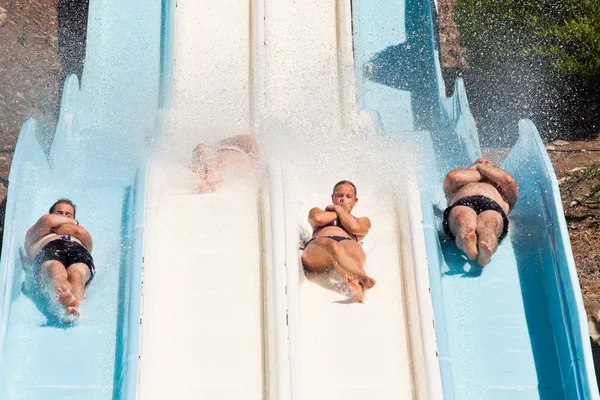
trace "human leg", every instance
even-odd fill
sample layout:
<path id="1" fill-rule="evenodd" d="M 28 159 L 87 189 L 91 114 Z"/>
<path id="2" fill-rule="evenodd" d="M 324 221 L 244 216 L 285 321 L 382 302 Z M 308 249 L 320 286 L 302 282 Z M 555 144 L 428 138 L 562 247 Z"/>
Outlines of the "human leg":
<path id="1" fill-rule="evenodd" d="M 37 280 L 41 283 L 43 289 L 47 291 L 49 295 L 53 293 L 57 301 L 64 306 L 68 306 L 75 298 L 72 292 L 72 286 L 68 279 L 68 274 L 64 264 L 56 260 L 49 260 L 42 263 L 38 270 Z"/>
<path id="2" fill-rule="evenodd" d="M 377 282 L 368 276 L 365 272 L 363 268 L 365 257 L 357 256 L 357 252 L 353 245 L 360 247 L 356 242 L 349 240 L 338 243 L 337 241 L 327 238 L 317 238 L 307 246 L 302 255 L 302 261 L 305 268 L 310 271 L 315 272 L 324 272 L 333 268 L 343 277 L 345 282 L 354 291 L 357 301 L 362 302 L 364 295 L 364 290 L 372 288 Z M 361 247 L 360 251 L 364 255 Z"/>
<path id="3" fill-rule="evenodd" d="M 73 296 L 73 299 L 67 306 L 66 314 L 79 315 L 78 308 L 85 294 L 85 285 L 91 277 L 90 271 L 87 265 L 83 263 L 75 263 L 68 267 L 67 271 L 68 275 L 68 280 L 71 285 L 71 292 Z"/>
<path id="4" fill-rule="evenodd" d="M 477 244 L 479 249 L 478 260 L 479 265 L 484 266 L 488 263 L 492 256 L 498 248 L 498 237 L 502 234 L 503 228 L 503 221 L 502 217 L 498 212 L 489 210 L 481 213 L 477 219 Z"/>
<path id="5" fill-rule="evenodd" d="M 455 242 L 458 248 L 466 254 L 469 259 L 474 260 L 478 257 L 477 242 L 477 235 L 476 233 L 478 221 L 477 213 L 469 207 L 465 206 L 454 206 L 451 210 L 448 216 L 448 222 L 450 231 L 455 237 Z"/>

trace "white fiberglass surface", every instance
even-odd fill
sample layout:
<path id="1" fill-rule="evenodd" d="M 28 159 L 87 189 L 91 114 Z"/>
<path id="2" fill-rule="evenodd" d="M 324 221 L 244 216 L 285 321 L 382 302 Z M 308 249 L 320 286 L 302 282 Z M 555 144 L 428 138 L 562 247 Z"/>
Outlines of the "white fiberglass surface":
<path id="1" fill-rule="evenodd" d="M 315 275 L 301 273 L 299 285 L 301 375 L 303 399 L 409 399 L 414 398 L 414 390 L 411 374 L 411 358 L 406 314 L 404 309 L 407 305 L 401 277 L 401 256 L 400 239 L 397 227 L 397 211 L 390 195 L 382 194 L 361 195 L 359 203 L 353 213 L 358 216 L 368 216 L 372 223 L 372 228 L 362 243 L 368 259 L 365 269 L 368 275 L 377 280 L 376 286 L 367 293 L 363 304 L 355 302 L 337 273 Z M 310 208 L 319 205 L 323 207 L 329 203 L 329 193 L 324 192 L 304 197 L 298 208 L 300 220 L 305 220 Z M 360 185 L 360 190 L 364 192 L 366 188 Z"/>
<path id="2" fill-rule="evenodd" d="M 253 3 L 179 0 L 177 4 L 173 96 L 173 108 L 166 113 L 163 143 L 150 167 L 147 204 L 140 375 L 140 399 L 185 398 L 240 399 L 270 398 L 293 399 L 414 398 L 415 394 L 412 326 L 420 324 L 408 310 L 417 304 L 405 294 L 404 273 L 414 267 L 400 261 L 411 249 L 402 243 L 397 219 L 402 218 L 394 203 L 404 170 L 399 146 L 388 141 L 380 142 L 355 126 L 356 116 L 349 4 L 331 1 L 321 4 L 288 0 Z M 261 175 L 225 177 L 225 184 L 214 193 L 197 194 L 187 166 L 196 143 L 210 143 L 235 134 L 252 134 L 257 139 L 265 165 L 285 161 L 300 178 L 301 195 L 283 201 L 297 207 L 299 222 L 312 206 L 327 206 L 332 185 L 340 179 L 357 179 L 361 200 L 356 212 L 371 217 L 374 227 L 364 243 L 370 260 L 367 269 L 379 283 L 367 296 L 365 305 L 347 301 L 349 296 L 305 278 L 295 258 L 284 265 L 263 263 L 263 254 L 275 253 L 289 234 L 270 238 L 262 237 L 268 214 L 262 215 L 258 199 L 274 202 L 263 190 L 268 186 Z M 301 279 L 290 286 L 290 265 Z M 271 219 L 270 224 L 282 226 L 282 221 Z M 277 323 L 290 317 L 290 324 Z M 277 287 L 262 287 L 264 281 Z M 275 301 L 265 294 L 275 292 Z"/>
<path id="3" fill-rule="evenodd" d="M 150 170 L 148 190 L 145 251 L 142 349 L 140 385 L 140 399 L 162 399 L 174 396 L 179 398 L 244 399 L 262 399 L 262 381 L 261 271 L 259 231 L 260 227 L 257 189 L 252 185 L 241 184 L 228 186 L 215 193 L 197 194 L 185 168 L 154 162 Z"/>
<path id="4" fill-rule="evenodd" d="M 140 399 L 189 398 L 233 399 L 260 399 L 263 392 L 263 366 L 261 300 L 261 260 L 259 192 L 251 177 L 224 176 L 225 183 L 214 193 L 199 194 L 187 165 L 191 162 L 192 149 L 199 143 L 211 144 L 227 136 L 248 133 L 249 105 L 249 3 L 237 0 L 215 1 L 178 0 L 175 15 L 173 86 L 173 106 L 165 115 L 162 143 L 149 168 L 144 273 L 140 378 Z"/>

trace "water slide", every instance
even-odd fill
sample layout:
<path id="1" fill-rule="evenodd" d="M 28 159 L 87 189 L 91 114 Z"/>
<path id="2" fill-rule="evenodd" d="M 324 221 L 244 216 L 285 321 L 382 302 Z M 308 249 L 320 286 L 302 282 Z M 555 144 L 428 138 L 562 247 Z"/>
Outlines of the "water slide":
<path id="1" fill-rule="evenodd" d="M 520 198 L 511 216 L 510 234 L 502 243 L 488 266 L 482 269 L 465 259 L 442 233 L 441 214 L 446 205 L 440 185 L 447 170 L 470 165 L 482 152 L 468 107 L 462 82 L 457 82 L 453 97 L 446 99 L 439 71 L 434 6 L 422 1 L 408 0 L 403 2 L 353 1 L 354 33 L 359 107 L 376 115 L 381 134 L 409 137 L 421 144 L 419 182 L 422 192 L 422 208 L 444 393 L 445 399 L 554 399 L 558 398 L 579 399 L 598 398 L 584 311 L 555 175 L 536 129 L 530 121 L 520 121 L 519 140 L 501 165 L 516 178 L 520 188 Z M 413 110 L 405 114 L 399 110 Z"/>
<path id="2" fill-rule="evenodd" d="M 520 125 L 520 140 L 502 165 L 519 181 L 521 192 L 509 235 L 484 271 L 466 262 L 440 233 L 440 211 L 444 206 L 440 183 L 445 171 L 472 162 L 481 152 L 461 81 L 450 99 L 444 97 L 436 46 L 433 5 L 425 0 L 330 2 L 318 6 L 296 2 L 252 2 L 132 1 L 125 5 L 99 0 L 90 4 L 86 65 L 81 85 L 72 77 L 66 82 L 58 127 L 51 141 L 33 120 L 23 125 L 11 171 L 1 266 L 0 398 L 47 399 L 57 398 L 118 399 L 179 397 L 186 398 L 443 398 L 598 398 L 580 295 L 554 174 L 534 126 L 525 120 Z M 25 232 L 57 197 L 70 197 L 79 204 L 78 218 L 94 237 L 98 275 L 87 296 L 81 320 L 69 327 L 54 318 L 31 290 L 31 277 L 21 251 Z M 335 275 L 307 276 L 299 265 L 298 241 L 305 236 L 306 213 L 311 206 L 328 204 L 332 183 L 345 177 L 358 184 L 360 201 L 355 213 L 370 216 L 374 227 L 362 244 L 369 259 L 366 269 L 378 282 L 363 304 L 353 303 Z M 240 176 L 234 171 L 218 193 L 198 195 L 186 167 L 194 145 L 241 133 L 253 133 L 264 152 L 262 170 Z M 154 150 L 148 167 L 142 148 Z"/>
<path id="3" fill-rule="evenodd" d="M 50 134 L 33 119 L 25 123 L 18 140 L 10 174 L 0 272 L 1 279 L 0 316 L 0 399 L 112 399 L 135 398 L 137 377 L 145 182 L 140 171 L 143 160 L 142 144 L 154 130 L 156 110 L 159 103 L 161 20 L 161 3 L 156 1 L 104 1 L 90 1 L 86 64 L 80 86 L 77 77 L 71 75 L 65 84 L 57 130 Z M 74 326 L 63 323 L 34 290 L 30 265 L 22 251 L 26 231 L 61 197 L 71 198 L 77 205 L 77 218 L 94 238 L 93 256 L 97 267 L 97 274 L 90 287 L 82 309 L 82 317 Z"/>
<path id="4" fill-rule="evenodd" d="M 172 100 L 163 115 L 163 136 L 149 167 L 145 231 L 144 294 L 143 299 L 139 399 L 161 399 L 172 394 L 181 398 L 262 399 L 440 398 L 441 388 L 421 220 L 419 191 L 410 173 L 404 185 L 385 185 L 342 155 L 334 157 L 318 145 L 341 149 L 337 141 L 359 137 L 361 116 L 356 113 L 350 4 L 327 2 L 316 14 L 313 5 L 301 2 L 266 1 L 263 5 L 232 0 L 225 2 L 178 1 L 174 19 Z M 364 304 L 355 303 L 336 275 L 307 277 L 300 264 L 298 247 L 310 207 L 328 205 L 333 184 L 343 178 L 353 179 L 359 188 L 361 206 L 356 210 L 370 216 L 374 227 L 363 243 L 369 258 L 367 269 L 379 282 Z M 248 132 L 256 136 L 263 153 L 263 164 L 256 174 L 229 173 L 222 188 L 215 193 L 197 194 L 187 166 L 194 145 Z"/>

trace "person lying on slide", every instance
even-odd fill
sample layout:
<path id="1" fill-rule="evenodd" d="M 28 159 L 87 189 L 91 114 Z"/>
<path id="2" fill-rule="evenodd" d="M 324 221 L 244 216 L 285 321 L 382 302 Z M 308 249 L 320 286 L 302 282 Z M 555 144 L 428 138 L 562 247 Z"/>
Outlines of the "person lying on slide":
<path id="1" fill-rule="evenodd" d="M 334 269 L 342 276 L 345 282 L 354 293 L 357 301 L 362 302 L 364 297 L 364 291 L 370 289 L 376 284 L 375 280 L 366 275 L 364 268 L 366 261 L 366 255 L 359 242 L 366 236 L 370 229 L 371 223 L 367 217 L 355 217 L 350 213 L 358 201 L 356 187 L 351 181 L 342 180 L 335 185 L 331 197 L 333 204 L 328 206 L 323 210 L 316 207 L 311 209 L 308 216 L 308 220 L 313 229 L 312 237 L 305 246 L 302 255 L 302 262 L 305 269 L 312 272 L 325 272 Z"/>
<path id="2" fill-rule="evenodd" d="M 197 180 L 197 188 L 200 193 L 213 192 L 223 181 L 220 172 L 229 166 L 237 164 L 251 166 L 258 160 L 259 153 L 258 146 L 255 139 L 251 136 L 247 135 L 241 135 L 224 139 L 213 145 L 201 144 L 197 145 L 193 152 L 193 160 L 189 167 L 195 175 Z"/>
<path id="3" fill-rule="evenodd" d="M 510 174 L 503 170 L 494 166 L 488 158 L 479 158 L 471 167 L 452 170 L 446 176 L 443 183 L 443 189 L 449 204 L 444 213 L 443 222 L 444 231 L 471 260 L 477 259 L 479 266 L 486 266 L 497 249 L 499 242 L 507 235 L 509 223 L 507 216 L 517 203 L 518 191 L 517 183 Z"/>
<path id="4" fill-rule="evenodd" d="M 85 293 L 85 288 L 91 281 L 95 274 L 95 266 L 91 255 L 92 245 L 92 238 L 88 231 L 79 224 L 75 217 L 75 206 L 69 199 L 61 199 L 52 205 L 48 214 L 44 215 L 28 230 L 25 240 L 25 250 L 29 258 L 33 263 L 33 271 L 36 281 L 46 290 L 50 290 L 59 304 L 65 307 L 65 314 L 74 317 L 80 316 L 79 307 Z"/>

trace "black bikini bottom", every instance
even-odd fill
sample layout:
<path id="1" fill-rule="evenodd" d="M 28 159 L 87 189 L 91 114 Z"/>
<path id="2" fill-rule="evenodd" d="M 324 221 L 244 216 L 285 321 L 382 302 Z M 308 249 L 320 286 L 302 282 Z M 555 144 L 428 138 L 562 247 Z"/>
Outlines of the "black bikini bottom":
<path id="1" fill-rule="evenodd" d="M 353 240 L 353 239 L 349 237 L 337 236 L 320 236 L 318 237 L 314 237 L 307 242 L 301 249 L 304 250 L 310 243 L 316 239 L 321 238 L 327 238 L 332 239 L 338 242 L 340 242 L 346 240 Z"/>
<path id="2" fill-rule="evenodd" d="M 455 202 L 444 211 L 443 220 L 443 228 L 445 233 L 453 240 L 455 237 L 450 230 L 448 219 L 451 210 L 457 206 L 465 206 L 473 209 L 476 213 L 478 215 L 485 211 L 491 210 L 497 212 L 502 216 L 503 222 L 503 230 L 498 239 L 500 241 L 507 235 L 509 222 L 506 214 L 499 204 L 493 200 L 487 197 L 478 195 L 479 196 L 470 196 L 462 198 Z"/>

